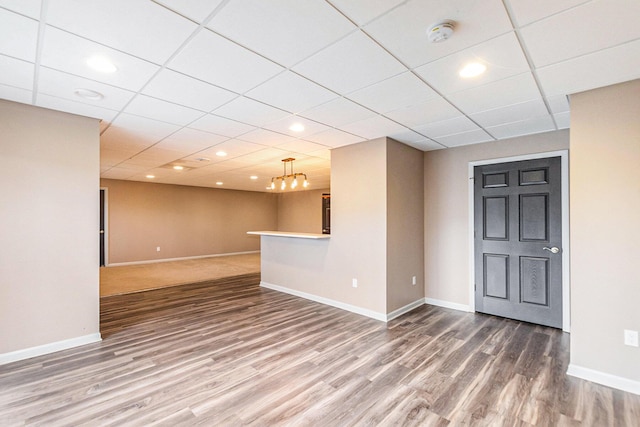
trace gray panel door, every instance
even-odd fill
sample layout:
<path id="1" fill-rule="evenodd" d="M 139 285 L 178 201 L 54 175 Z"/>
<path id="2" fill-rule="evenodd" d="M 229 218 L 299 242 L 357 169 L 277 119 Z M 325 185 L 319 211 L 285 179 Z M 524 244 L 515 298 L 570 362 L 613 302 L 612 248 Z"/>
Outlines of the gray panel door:
<path id="1" fill-rule="evenodd" d="M 562 234 L 560 157 L 549 158 L 474 167 L 475 266 L 475 311 L 558 328 L 562 328 L 562 272 L 561 239 Z"/>

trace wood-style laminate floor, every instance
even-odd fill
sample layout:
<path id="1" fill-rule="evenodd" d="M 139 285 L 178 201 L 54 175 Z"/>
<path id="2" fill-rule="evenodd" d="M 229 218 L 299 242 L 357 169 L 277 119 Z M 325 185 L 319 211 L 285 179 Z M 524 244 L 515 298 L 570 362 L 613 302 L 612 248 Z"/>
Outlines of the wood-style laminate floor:
<path id="1" fill-rule="evenodd" d="M 417 425 L 556 426 L 637 426 L 640 419 L 640 397 L 567 376 L 568 335 L 556 330 L 510 320 L 428 306 L 423 306 L 387 324 L 344 311 L 260 287 L 258 274 L 104 298 L 101 302 L 103 342 L 0 366 L 0 425 L 93 426 L 201 425 L 206 426 L 375 426 Z"/>

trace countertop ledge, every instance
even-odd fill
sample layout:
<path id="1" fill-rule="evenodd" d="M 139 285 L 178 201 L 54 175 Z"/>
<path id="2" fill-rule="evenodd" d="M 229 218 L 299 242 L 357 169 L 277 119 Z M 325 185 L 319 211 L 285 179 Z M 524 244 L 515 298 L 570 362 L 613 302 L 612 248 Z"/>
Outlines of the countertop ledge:
<path id="1" fill-rule="evenodd" d="M 306 233 L 293 232 L 275 231 L 248 231 L 247 234 L 252 235 L 268 236 L 281 237 L 295 238 L 310 239 L 329 239 L 330 235 L 326 234 Z"/>

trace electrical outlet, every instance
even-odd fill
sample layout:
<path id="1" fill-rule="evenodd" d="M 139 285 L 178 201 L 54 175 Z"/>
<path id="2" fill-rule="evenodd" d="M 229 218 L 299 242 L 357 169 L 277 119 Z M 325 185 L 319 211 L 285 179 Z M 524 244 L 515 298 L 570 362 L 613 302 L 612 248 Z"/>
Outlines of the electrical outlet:
<path id="1" fill-rule="evenodd" d="M 412 279 L 412 285 L 416 285 L 417 283 L 417 281 L 416 276 L 413 276 Z"/>
<path id="2" fill-rule="evenodd" d="M 635 347 L 639 347 L 639 338 L 638 331 L 632 330 L 624 330 L 624 344 L 626 345 Z"/>
<path id="3" fill-rule="evenodd" d="M 159 252 L 160 252 L 160 247 L 158 247 L 160 246 L 156 247 L 156 251 Z"/>
<path id="4" fill-rule="evenodd" d="M 352 281 L 352 286 L 353 288 L 357 288 L 358 286 L 358 282 L 356 278 L 353 278 Z"/>

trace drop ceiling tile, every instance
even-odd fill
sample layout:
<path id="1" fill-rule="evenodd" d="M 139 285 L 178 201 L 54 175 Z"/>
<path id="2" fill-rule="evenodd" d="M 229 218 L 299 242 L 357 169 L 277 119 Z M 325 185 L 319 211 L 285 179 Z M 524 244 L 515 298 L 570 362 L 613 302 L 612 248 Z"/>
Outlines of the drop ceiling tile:
<path id="1" fill-rule="evenodd" d="M 243 93 L 274 76 L 284 69 L 280 66 L 208 30 L 201 30 L 168 65 L 169 68 L 182 72 L 210 83 L 238 93 Z"/>
<path id="2" fill-rule="evenodd" d="M 446 147 L 450 147 L 480 143 L 495 140 L 491 136 L 481 129 L 450 135 L 437 138 L 436 137 L 436 141 L 446 146 Z"/>
<path id="3" fill-rule="evenodd" d="M 42 0 L 0 0 L 0 7 L 10 10 L 15 12 L 35 19 L 39 19 L 40 15 L 41 5 Z"/>
<path id="4" fill-rule="evenodd" d="M 502 106 L 520 103 L 527 101 L 539 99 L 541 96 L 537 86 L 531 74 L 527 72 L 522 74 L 494 82 L 481 86 L 468 89 L 449 95 L 448 99 L 465 113 L 470 114 L 502 107 Z"/>
<path id="5" fill-rule="evenodd" d="M 529 118 L 542 116 L 548 114 L 547 109 L 542 99 L 533 100 L 484 111 L 469 116 L 480 125 L 484 127 L 501 125 L 502 124 L 525 120 Z"/>
<path id="6" fill-rule="evenodd" d="M 41 65 L 48 67 L 133 91 L 138 91 L 160 68 L 148 62 L 59 30 L 52 27 L 46 27 L 46 42 L 43 47 Z M 93 56 L 103 56 L 110 59 L 118 69 L 115 73 L 101 73 L 88 67 L 86 61 Z"/>
<path id="7" fill-rule="evenodd" d="M 38 87 L 39 94 L 51 95 L 52 96 L 111 110 L 121 110 L 131 100 L 135 93 L 109 85 L 101 83 L 81 77 L 48 68 L 41 67 L 39 72 Z M 74 92 L 78 89 L 87 89 L 103 95 L 103 99 L 93 100 L 79 96 Z"/>
<path id="8" fill-rule="evenodd" d="M 386 135 L 399 142 L 407 144 L 423 141 L 429 139 L 424 136 L 414 131 L 405 128 L 405 130 Z"/>
<path id="9" fill-rule="evenodd" d="M 341 38 L 357 28 L 328 3 L 323 1 L 277 0 L 266 2 L 262 0 L 246 0 L 238 2 L 229 2 L 207 25 L 212 30 L 282 65 L 289 67 Z"/>
<path id="10" fill-rule="evenodd" d="M 211 148 L 209 148 L 198 153 L 197 156 L 202 156 L 209 157 L 214 163 L 214 158 L 216 158 L 216 152 L 223 151 L 227 153 L 227 156 L 218 159 L 222 159 L 222 161 L 217 162 L 216 165 L 221 163 L 229 165 L 229 161 L 243 155 L 262 150 L 266 147 L 263 145 L 257 144 L 250 142 L 234 139 L 232 139 L 221 143 Z"/>
<path id="11" fill-rule="evenodd" d="M 408 145 L 422 151 L 430 151 L 437 150 L 445 148 L 442 144 L 427 138 L 423 139 L 423 140 L 406 143 Z"/>
<path id="12" fill-rule="evenodd" d="M 137 170 L 127 169 L 129 168 L 122 168 L 114 167 L 101 174 L 101 178 L 112 179 L 125 180 L 136 174 Z"/>
<path id="13" fill-rule="evenodd" d="M 300 140 L 295 140 L 293 141 L 289 141 L 279 145 L 276 148 L 287 151 L 298 153 L 307 154 L 311 152 L 326 148 L 326 146 L 316 143 L 308 141 Z"/>
<path id="14" fill-rule="evenodd" d="M 386 116 L 402 124 L 411 128 L 425 125 L 429 123 L 450 119 L 460 115 L 460 112 L 444 99 L 439 96 L 421 104 L 385 113 Z"/>
<path id="15" fill-rule="evenodd" d="M 546 115 L 539 117 L 535 117 L 522 121 L 486 128 L 487 132 L 491 133 L 496 139 L 502 139 L 525 135 L 538 133 L 555 130 L 556 129 L 551 116 Z"/>
<path id="16" fill-rule="evenodd" d="M 341 129 L 355 135 L 361 136 L 369 140 L 381 137 L 384 137 L 390 134 L 405 131 L 405 127 L 383 116 L 376 116 L 371 118 L 370 118 L 342 126 Z"/>
<path id="17" fill-rule="evenodd" d="M 124 112 L 156 120 L 181 126 L 185 126 L 206 114 L 201 111 L 189 108 L 143 95 L 138 95 L 129 103 Z"/>
<path id="18" fill-rule="evenodd" d="M 222 2 L 222 0 L 156 0 L 156 2 L 164 5 L 170 9 L 188 18 L 200 23 L 212 13 Z"/>
<path id="19" fill-rule="evenodd" d="M 541 67 L 611 47 L 640 38 L 640 2 L 627 0 L 609 0 L 607 1 L 592 1 L 524 27 L 521 32 L 524 43 L 536 67 Z"/>
<path id="20" fill-rule="evenodd" d="M 567 112 L 559 113 L 553 115 L 558 129 L 568 129 L 570 126 L 570 113 L 568 110 Z"/>
<path id="21" fill-rule="evenodd" d="M 125 113 L 121 113 L 113 122 L 111 127 L 103 134 L 103 136 L 114 129 L 119 129 L 125 138 L 127 135 L 140 137 L 145 141 L 149 141 L 155 143 L 165 138 L 180 129 L 180 126 L 143 117 Z"/>
<path id="22" fill-rule="evenodd" d="M 364 141 L 366 138 L 358 136 L 336 129 L 330 129 L 305 137 L 305 139 L 329 147 L 335 148 L 360 142 Z"/>
<path id="23" fill-rule="evenodd" d="M 237 97 L 237 98 L 214 110 L 213 113 L 219 116 L 227 118 L 256 126 L 262 126 L 286 117 L 290 115 L 290 113 L 255 100 L 244 97 Z"/>
<path id="24" fill-rule="evenodd" d="M 569 101 L 567 95 L 557 95 L 555 96 L 547 97 L 547 102 L 551 111 L 553 114 L 566 112 L 570 110 Z"/>
<path id="25" fill-rule="evenodd" d="M 154 146 L 134 156 L 119 166 L 124 167 L 128 165 L 139 165 L 146 166 L 150 162 L 154 162 L 156 163 L 155 167 L 178 161 L 183 157 L 180 152 L 157 147 L 158 146 Z"/>
<path id="26" fill-rule="evenodd" d="M 443 136 L 455 134 L 480 129 L 475 123 L 465 116 L 458 116 L 451 119 L 431 123 L 427 125 L 415 127 L 414 129 L 424 135 L 430 138 L 437 138 Z"/>
<path id="27" fill-rule="evenodd" d="M 331 157 L 331 150 L 329 149 L 324 149 L 313 152 L 308 154 L 311 156 L 330 161 Z"/>
<path id="28" fill-rule="evenodd" d="M 537 74 L 542 87 L 547 96 L 575 93 L 626 81 L 640 78 L 640 39 L 635 41 L 556 64 L 538 69 Z"/>
<path id="29" fill-rule="evenodd" d="M 336 94 L 312 82 L 307 79 L 289 71 L 287 71 L 278 75 L 246 93 L 246 96 L 278 108 L 292 113 L 296 113 L 324 103 L 337 97 Z"/>
<path id="30" fill-rule="evenodd" d="M 529 66 L 515 34 L 511 32 L 466 49 L 417 68 L 415 71 L 433 87 L 441 93 L 448 94 L 482 85 L 529 71 Z M 463 78 L 458 74 L 464 66 L 473 62 L 482 64 L 487 67 L 485 73 L 473 78 Z"/>
<path id="31" fill-rule="evenodd" d="M 513 29 L 507 13 L 501 0 L 486 0 L 482 1 L 452 0 L 448 1 L 434 0 L 410 0 L 380 18 L 365 26 L 365 31 L 369 33 L 393 54 L 410 67 L 414 68 L 510 31 Z M 426 29 L 444 19 L 454 20 L 457 24 L 454 33 L 445 43 L 429 43 L 426 34 Z"/>
<path id="32" fill-rule="evenodd" d="M 2 55 L 0 55 L 0 84 L 2 84 L 24 89 L 32 90 L 33 86 L 34 72 L 34 66 L 32 63 Z"/>
<path id="33" fill-rule="evenodd" d="M 384 113 L 402 108 L 420 104 L 438 95 L 431 88 L 412 73 L 406 72 L 346 95 L 349 99 L 353 100 L 379 113 Z"/>
<path id="34" fill-rule="evenodd" d="M 151 1 L 141 0 L 80 1 L 74 0 L 57 0 L 49 3 L 47 11 L 47 24 L 56 27 L 157 64 L 164 64 L 170 57 L 198 27 L 196 24 Z"/>
<path id="35" fill-rule="evenodd" d="M 326 125 L 295 115 L 291 115 L 289 116 L 264 126 L 265 129 L 277 132 L 298 138 L 302 138 L 319 132 L 328 129 Z M 304 126 L 304 130 L 300 131 L 294 131 L 289 128 L 293 125 L 300 125 Z"/>
<path id="36" fill-rule="evenodd" d="M 240 137 L 244 141 L 252 142 L 257 144 L 261 144 L 264 146 L 273 146 L 281 144 L 285 142 L 295 140 L 296 138 L 276 132 L 264 129 L 256 129 L 252 131 L 244 134 Z"/>
<path id="37" fill-rule="evenodd" d="M 300 63 L 292 69 L 297 72 L 340 94 L 348 93 L 370 85 L 406 71 L 406 68 L 362 32 L 357 31 Z"/>
<path id="38" fill-rule="evenodd" d="M 36 99 L 36 105 L 42 107 L 74 114 L 103 120 L 103 122 L 110 122 L 115 118 L 118 113 L 117 111 L 104 108 L 98 106 L 75 101 L 39 93 Z"/>
<path id="39" fill-rule="evenodd" d="M 228 137 L 188 128 L 184 128 L 179 130 L 170 136 L 158 143 L 156 147 L 179 151 L 190 154 L 215 146 L 229 139 Z"/>
<path id="40" fill-rule="evenodd" d="M 32 62 L 35 62 L 39 26 L 37 21 L 0 8 L 0 53 L 12 57 Z"/>
<path id="41" fill-rule="evenodd" d="M 276 166 L 278 171 L 283 171 L 283 163 L 281 159 L 288 158 L 290 153 L 286 150 L 278 148 L 270 147 L 240 156 L 235 160 L 243 161 L 249 165 L 253 164 L 257 162 L 261 163 L 270 164 L 275 170 Z M 290 169 L 290 165 L 289 164 L 287 168 L 287 174 Z"/>
<path id="42" fill-rule="evenodd" d="M 161 99 L 188 107 L 208 112 L 228 102 L 237 97 L 237 94 L 168 69 L 163 69 L 146 85 L 142 93 Z"/>
<path id="43" fill-rule="evenodd" d="M 534 2 L 527 0 L 508 0 L 516 22 L 519 27 L 555 14 L 584 3 L 585 3 L 591 0 L 538 0 Z"/>
<path id="44" fill-rule="evenodd" d="M 345 124 L 356 121 L 375 116 L 376 113 L 353 102 L 345 98 L 340 97 L 300 113 L 299 115 L 330 126 L 338 127 Z"/>
<path id="45" fill-rule="evenodd" d="M 32 100 L 32 91 L 11 86 L 0 84 L 0 98 L 12 101 L 21 103 L 30 104 Z"/>
<path id="46" fill-rule="evenodd" d="M 336 7 L 343 13 L 359 25 L 363 25 L 382 15 L 398 5 L 406 1 L 407 0 L 332 0 L 332 4 Z"/>
<path id="47" fill-rule="evenodd" d="M 188 126 L 195 129 L 217 134 L 233 138 L 251 131 L 255 129 L 255 127 L 246 124 L 231 120 L 211 114 L 206 115 Z"/>

